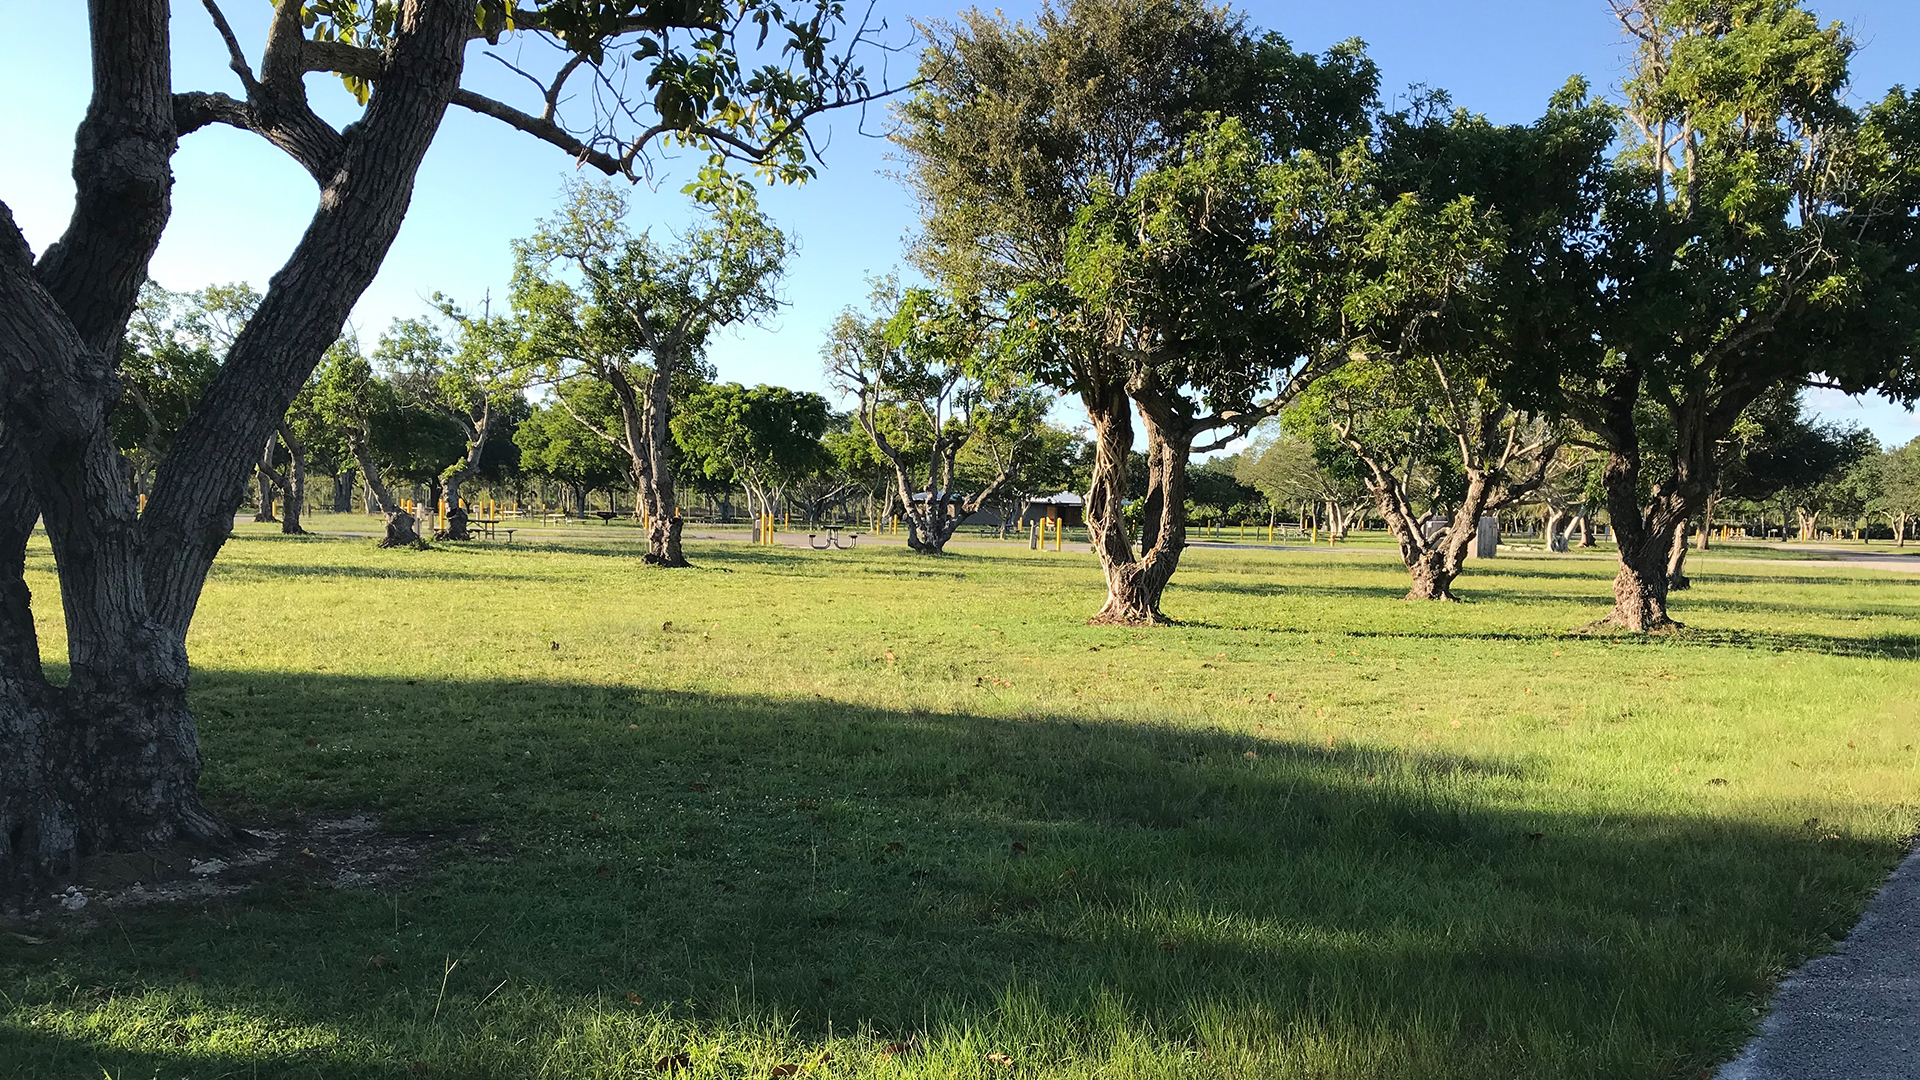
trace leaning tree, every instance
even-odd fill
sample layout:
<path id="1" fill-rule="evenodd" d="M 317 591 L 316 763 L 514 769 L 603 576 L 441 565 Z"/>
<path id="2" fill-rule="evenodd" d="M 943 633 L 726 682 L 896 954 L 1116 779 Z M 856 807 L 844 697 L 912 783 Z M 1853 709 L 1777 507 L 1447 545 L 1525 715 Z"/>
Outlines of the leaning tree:
<path id="1" fill-rule="evenodd" d="M 0 204 L 0 877 L 64 872 L 86 853 L 179 842 L 222 843 L 235 835 L 198 797 L 199 743 L 187 702 L 187 627 L 259 452 L 382 263 L 405 217 L 419 166 L 450 104 L 494 118 L 610 175 L 644 176 L 650 150 L 666 140 L 798 179 L 809 171 L 803 124 L 822 110 L 873 96 L 855 56 L 868 28 L 846 26 L 833 0 L 689 0 L 671 5 L 631 0 L 277 0 L 256 63 L 213 0 L 202 0 L 227 51 L 242 94 L 174 89 L 168 0 L 92 0 L 92 100 L 75 137 L 75 208 L 63 237 L 37 255 Z M 133 496 L 113 434 L 121 340 L 169 216 L 173 155 L 181 138 L 215 123 L 257 133 L 292 156 L 318 185 L 315 214 L 158 468 L 143 512 Z M 42 673 L 23 558 L 35 519 L 43 520 L 56 562 L 68 639 L 69 677 L 57 686 Z M 460 85 L 470 50 L 510 40 L 527 45 L 516 66 L 544 83 L 526 109 Z M 308 103 L 307 75 L 337 73 L 365 106 L 355 122 L 337 129 Z"/>
<path id="2" fill-rule="evenodd" d="M 634 236 L 625 229 L 626 198 L 613 187 L 575 185 L 562 211 L 545 221 L 533 237 L 516 243 L 513 301 L 524 338 L 523 355 L 554 383 L 585 378 L 605 383 L 618 407 L 619 423 L 611 430 L 577 414 L 575 419 L 626 454 L 640 509 L 649 517 L 647 563 L 685 568 L 671 431 L 675 402 L 712 377 L 703 357 L 710 336 L 721 327 L 755 322 L 778 310 L 777 287 L 792 245 L 761 213 L 750 187 L 730 178 L 709 176 L 692 189 L 708 220 L 665 246 L 646 231 Z M 555 399 L 570 409 L 567 395 Z"/>

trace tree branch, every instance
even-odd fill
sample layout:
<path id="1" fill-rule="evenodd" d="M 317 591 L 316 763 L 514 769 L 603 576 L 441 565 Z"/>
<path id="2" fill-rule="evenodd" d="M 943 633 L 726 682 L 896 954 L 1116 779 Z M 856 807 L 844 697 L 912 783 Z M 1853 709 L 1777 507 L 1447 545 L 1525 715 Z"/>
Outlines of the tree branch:
<path id="1" fill-rule="evenodd" d="M 551 144 L 573 155 L 577 164 L 590 165 L 610 176 L 626 175 L 627 163 L 601 151 L 589 147 L 550 119 L 536 117 L 466 89 L 459 89 L 454 92 L 450 103 L 490 117 Z"/>

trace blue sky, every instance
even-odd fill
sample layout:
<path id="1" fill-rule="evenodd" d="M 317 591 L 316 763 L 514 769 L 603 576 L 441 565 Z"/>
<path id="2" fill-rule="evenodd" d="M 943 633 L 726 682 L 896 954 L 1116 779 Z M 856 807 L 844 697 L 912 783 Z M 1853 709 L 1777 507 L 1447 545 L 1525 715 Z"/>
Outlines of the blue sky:
<path id="1" fill-rule="evenodd" d="M 1411 84 L 1447 88 L 1458 103 L 1504 123 L 1536 117 L 1551 92 L 1574 73 L 1610 89 L 1623 72 L 1623 42 L 1603 0 L 1369 0 L 1360 4 L 1255 3 L 1245 6 L 1254 21 L 1316 51 L 1351 36 L 1363 39 L 1382 70 L 1385 93 L 1400 94 Z M 800 243 L 784 289 L 790 305 L 766 325 L 722 336 L 711 351 L 722 378 L 826 390 L 818 355 L 825 328 L 842 306 L 865 303 L 867 278 L 897 264 L 914 206 L 888 171 L 885 140 L 862 133 L 860 117 L 835 117 L 823 130 L 826 162 L 818 181 L 763 194 L 763 206 Z M 439 291 L 476 303 L 489 290 L 503 293 L 510 266 L 508 243 L 553 209 L 560 186 L 573 168 L 560 152 L 482 117 L 452 108 L 419 177 L 413 208 L 387 263 L 355 312 L 354 325 L 368 341 L 393 318 L 426 311 L 425 297 Z M 288 158 L 256 136 L 215 126 L 186 138 L 174 162 L 177 178 L 173 218 L 152 273 L 164 286 L 179 289 L 244 279 L 262 287 L 297 240 L 315 206 L 313 184 Z M 41 5 L 33 34 L 12 34 L 0 45 L 0 99 L 9 102 L 5 155 L 0 155 L 0 192 L 37 251 L 56 238 L 71 208 L 71 140 L 88 97 L 87 34 L 82 3 Z M 1870 99 L 1894 84 L 1920 82 L 1920 0 L 1815 0 L 1814 9 L 1824 19 L 1848 22 L 1865 46 L 1854 64 L 1856 94 Z M 176 0 L 176 89 L 238 90 L 224 51 L 201 3 Z M 1816 404 L 1826 415 L 1871 426 L 1885 444 L 1920 437 L 1920 420 L 1893 404 L 1817 394 Z M 637 191 L 632 202 L 639 225 L 685 221 L 685 200 L 678 192 L 692 161 L 665 161 L 658 189 Z M 263 0 L 229 0 L 222 6 L 255 60 L 269 7 Z M 879 10 L 903 41 L 910 18 L 943 18 L 955 6 L 915 0 L 880 0 Z M 480 55 L 481 43 L 468 63 L 475 88 L 510 94 L 504 69 Z M 311 82 L 316 100 L 336 120 L 351 117 L 351 102 L 332 79 L 315 75 Z M 869 114 L 864 128 L 882 133 L 886 120 L 880 113 Z M 1015 17 L 1033 8 L 1024 0 L 1002 6 Z"/>

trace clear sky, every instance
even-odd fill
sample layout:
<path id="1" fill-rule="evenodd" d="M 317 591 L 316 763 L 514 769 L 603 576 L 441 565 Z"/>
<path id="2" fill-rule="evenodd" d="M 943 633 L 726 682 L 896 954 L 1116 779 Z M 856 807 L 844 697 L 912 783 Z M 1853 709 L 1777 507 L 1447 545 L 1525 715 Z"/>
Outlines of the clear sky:
<path id="1" fill-rule="evenodd" d="M 1418 84 L 1448 89 L 1457 103 L 1504 123 L 1530 121 L 1571 74 L 1584 74 L 1597 89 L 1613 88 L 1621 76 L 1625 48 L 1603 0 L 1370 0 L 1344 4 L 1265 1 L 1245 6 L 1254 22 L 1316 52 L 1351 36 L 1366 41 L 1390 96 Z M 843 306 L 865 303 L 867 277 L 893 269 L 913 220 L 913 203 L 890 176 L 883 111 L 861 117 L 836 117 L 824 128 L 825 164 L 819 179 L 801 188 L 768 191 L 762 205 L 801 245 L 785 286 L 789 306 L 765 326 L 725 335 L 711 355 L 723 379 L 825 390 L 818 352 L 826 326 Z M 493 121 L 451 108 L 420 175 L 410 216 L 378 277 L 356 310 L 353 323 L 368 343 L 393 317 L 424 313 L 426 297 L 439 290 L 469 303 L 504 291 L 510 267 L 509 243 L 551 210 L 572 165 L 560 152 Z M 295 243 L 314 209 L 314 185 L 289 158 L 254 135 L 216 126 L 188 135 L 176 157 L 175 215 L 152 267 L 155 280 L 176 290 L 242 279 L 263 287 Z M 0 47 L 0 100 L 8 101 L 0 192 L 37 251 L 57 237 L 71 209 L 71 136 L 85 108 L 88 88 L 86 5 L 72 1 L 39 6 L 33 34 L 12 33 Z M 1856 96 L 1877 99 L 1890 85 L 1920 83 L 1920 0 L 1814 0 L 1820 18 L 1847 22 L 1864 45 L 1854 67 Z M 240 90 L 201 3 L 175 0 L 176 89 Z M 1829 416 L 1864 423 L 1889 444 L 1920 436 L 1920 420 L 1890 403 L 1821 393 L 1815 403 Z M 636 225 L 676 225 L 687 217 L 679 190 L 693 161 L 666 161 L 658 190 L 635 192 Z M 228 0 L 222 5 L 256 63 L 269 6 L 260 0 Z M 879 11 L 905 41 L 910 19 L 946 17 L 957 8 L 924 0 L 880 0 Z M 351 102 L 330 76 L 310 77 L 316 102 L 336 121 L 352 117 Z M 509 77 L 476 45 L 468 65 L 483 92 Z M 1017 17 L 1035 5 L 1020 0 L 1002 8 Z M 911 58 L 895 58 L 895 74 L 904 74 Z"/>

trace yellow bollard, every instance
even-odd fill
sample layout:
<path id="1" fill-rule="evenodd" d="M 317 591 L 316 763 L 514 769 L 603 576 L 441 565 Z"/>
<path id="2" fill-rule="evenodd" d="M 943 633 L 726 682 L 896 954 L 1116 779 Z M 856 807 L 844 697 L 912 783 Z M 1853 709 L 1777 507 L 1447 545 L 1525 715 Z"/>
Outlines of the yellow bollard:
<path id="1" fill-rule="evenodd" d="M 1317 546 L 1318 538 L 1318 523 L 1316 518 L 1311 525 L 1311 535 L 1310 542 Z"/>
<path id="2" fill-rule="evenodd" d="M 1064 517 L 1055 519 L 1055 548 L 1056 552 L 1063 551 Z"/>

